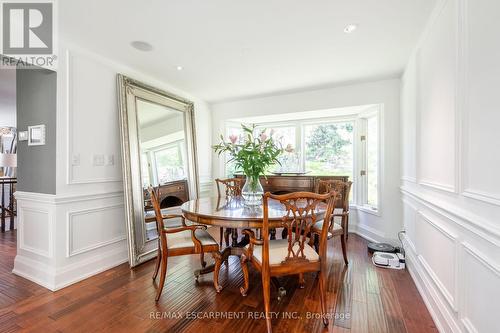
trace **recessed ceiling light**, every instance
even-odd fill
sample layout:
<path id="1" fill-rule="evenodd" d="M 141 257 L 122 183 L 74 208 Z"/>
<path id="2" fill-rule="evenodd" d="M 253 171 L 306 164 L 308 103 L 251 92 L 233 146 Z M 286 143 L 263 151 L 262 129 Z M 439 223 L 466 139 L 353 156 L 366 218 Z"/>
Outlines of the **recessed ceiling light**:
<path id="1" fill-rule="evenodd" d="M 182 66 L 178 66 L 175 68 L 179 71 L 183 70 L 183 67 Z"/>
<path id="2" fill-rule="evenodd" d="M 144 41 L 134 41 L 130 43 L 132 47 L 133 47 L 138 50 L 148 52 L 146 51 L 150 51 L 153 49 L 152 45 Z"/>
<path id="3" fill-rule="evenodd" d="M 347 24 L 349 25 L 345 26 L 344 31 L 346 33 L 350 33 L 354 32 L 357 28 L 358 27 L 357 24 Z"/>

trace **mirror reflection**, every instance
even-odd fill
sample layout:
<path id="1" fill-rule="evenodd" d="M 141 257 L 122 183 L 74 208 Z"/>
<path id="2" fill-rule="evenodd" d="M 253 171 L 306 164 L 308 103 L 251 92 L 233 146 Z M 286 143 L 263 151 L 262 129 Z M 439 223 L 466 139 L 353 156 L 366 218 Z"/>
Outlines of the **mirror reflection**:
<path id="1" fill-rule="evenodd" d="M 175 213 L 179 206 L 189 199 L 187 179 L 188 172 L 187 153 L 185 138 L 185 118 L 183 112 L 158 104 L 137 98 L 136 102 L 137 116 L 139 127 L 139 141 L 141 156 L 141 174 L 144 197 L 144 208 L 146 228 L 145 237 L 146 242 L 157 238 L 156 225 L 154 219 L 154 213 L 148 192 L 148 187 L 152 186 L 157 189 L 163 214 Z M 179 221 L 168 221 L 173 224 Z"/>

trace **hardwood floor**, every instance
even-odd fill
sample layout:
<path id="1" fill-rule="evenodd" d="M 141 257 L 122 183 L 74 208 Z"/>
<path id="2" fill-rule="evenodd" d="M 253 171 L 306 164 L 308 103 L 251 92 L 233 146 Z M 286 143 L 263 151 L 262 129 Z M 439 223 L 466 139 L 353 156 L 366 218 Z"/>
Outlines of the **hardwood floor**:
<path id="1" fill-rule="evenodd" d="M 0 332 L 173 332 L 264 332 L 266 320 L 260 319 L 263 309 L 260 276 L 252 269 L 250 290 L 247 297 L 240 296 L 238 289 L 242 282 L 242 275 L 237 257 L 231 257 L 229 271 L 223 265 L 220 281 L 224 288 L 219 295 L 213 290 L 212 275 L 201 276 L 199 284 L 195 282 L 192 271 L 199 266 L 198 256 L 170 257 L 166 285 L 159 303 L 154 302 L 156 286 L 151 279 L 154 265 L 152 261 L 132 270 L 125 264 L 53 293 L 31 282 L 11 273 L 15 252 L 15 233 L 9 232 L 0 235 Z M 277 318 L 273 319 L 273 332 L 438 332 L 412 280 L 407 271 L 386 270 L 374 267 L 366 250 L 366 241 L 359 236 L 350 235 L 348 242 L 349 267 L 344 266 L 339 241 L 330 242 L 329 257 L 331 267 L 328 283 L 328 305 L 333 317 L 328 328 L 324 328 L 320 318 L 316 318 L 320 311 L 318 290 L 314 274 L 306 275 L 306 289 L 297 289 L 297 277 L 280 278 L 280 282 L 287 288 L 287 294 L 281 301 L 277 301 L 277 292 L 272 290 L 272 310 Z M 212 228 L 211 232 L 218 235 L 218 228 Z M 220 318 L 224 314 L 236 319 Z"/>

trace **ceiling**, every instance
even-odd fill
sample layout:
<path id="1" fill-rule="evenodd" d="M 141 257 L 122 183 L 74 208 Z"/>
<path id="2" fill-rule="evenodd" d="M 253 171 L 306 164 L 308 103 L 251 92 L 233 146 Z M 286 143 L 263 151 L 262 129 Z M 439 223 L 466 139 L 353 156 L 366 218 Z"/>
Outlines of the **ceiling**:
<path id="1" fill-rule="evenodd" d="M 273 114 L 269 115 L 229 119 L 227 120 L 237 123 L 253 124 L 272 123 L 280 123 L 299 120 L 306 120 L 337 117 L 354 117 L 360 113 L 374 108 L 378 109 L 380 105 L 374 104 L 364 105 L 321 110 L 306 111 L 298 112 Z"/>
<path id="2" fill-rule="evenodd" d="M 165 107 L 165 106 L 149 102 L 142 100 L 137 100 L 137 111 L 139 123 L 141 128 L 147 127 L 177 116 L 181 117 L 182 113 L 178 111 Z"/>
<path id="3" fill-rule="evenodd" d="M 294 0 L 214 0 L 210 1 L 186 0 L 67 0 L 59 2 L 60 31 L 72 41 L 100 54 L 133 67 L 210 102 L 334 85 L 347 82 L 392 77 L 400 75 L 434 5 L 437 0 L 318 0 L 314 1 Z M 130 47 L 131 41 L 146 41 L 154 47 L 151 52 L 143 52 Z M 351 23 L 358 24 L 358 29 L 349 35 L 343 32 L 344 27 Z M 184 70 L 178 71 L 176 66 L 182 66 Z"/>

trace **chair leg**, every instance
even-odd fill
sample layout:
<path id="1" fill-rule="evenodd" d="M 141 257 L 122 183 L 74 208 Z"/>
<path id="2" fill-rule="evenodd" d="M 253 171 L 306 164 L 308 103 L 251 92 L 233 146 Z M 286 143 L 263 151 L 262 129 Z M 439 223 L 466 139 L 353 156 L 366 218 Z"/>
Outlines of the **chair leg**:
<path id="1" fill-rule="evenodd" d="M 222 227 L 220 227 L 220 243 L 219 243 L 222 248 L 222 246 L 224 235 L 224 228 Z"/>
<path id="2" fill-rule="evenodd" d="M 304 275 L 305 274 L 301 273 L 299 275 L 299 288 L 301 289 L 305 288 L 305 282 Z"/>
<path id="3" fill-rule="evenodd" d="M 155 301 L 158 302 L 159 299 L 161 295 L 164 285 L 166 277 L 167 269 L 167 263 L 168 259 L 166 255 L 163 255 L 161 261 L 161 265 L 160 282 L 158 286 L 158 288 Z"/>
<path id="4" fill-rule="evenodd" d="M 346 234 L 342 234 L 341 237 L 341 243 L 343 255 L 345 265 L 348 265 L 348 262 L 346 250 L 346 239 L 347 235 Z"/>
<path id="5" fill-rule="evenodd" d="M 270 308 L 270 277 L 266 273 L 262 274 L 262 283 L 263 293 L 264 305 L 266 321 L 267 333 L 272 333 L 272 328 Z"/>
<path id="6" fill-rule="evenodd" d="M 217 293 L 219 293 L 222 289 L 218 282 L 220 268 L 221 268 L 222 261 L 222 257 L 220 252 L 216 251 L 214 252 L 212 252 L 212 257 L 213 257 L 215 261 L 214 273 L 213 284 L 214 282 L 214 287 Z"/>
<path id="7" fill-rule="evenodd" d="M 314 235 L 314 247 L 316 252 L 319 253 L 319 235 L 315 234 Z"/>
<path id="8" fill-rule="evenodd" d="M 346 241 L 348 238 L 348 233 L 349 219 L 349 215 L 345 216 L 346 221 L 345 225 L 345 229 Z"/>
<path id="9" fill-rule="evenodd" d="M 160 242 L 158 242 L 158 252 L 156 261 L 156 265 L 154 273 L 152 279 L 155 280 L 158 274 L 161 262 L 162 257 L 161 254 L 161 249 Z"/>
<path id="10" fill-rule="evenodd" d="M 204 260 L 204 253 L 203 248 L 200 254 L 200 260 L 202 268 L 205 268 L 207 263 Z"/>
<path id="11" fill-rule="evenodd" d="M 327 317 L 326 300 L 326 289 L 325 272 L 321 271 L 319 273 L 319 282 L 320 294 L 321 308 L 323 320 L 324 325 L 327 326 L 329 322 Z"/>
<path id="12" fill-rule="evenodd" d="M 242 296 L 246 296 L 249 288 L 249 277 L 248 266 L 248 262 L 247 258 L 245 254 L 242 254 L 241 257 L 240 261 L 241 267 L 243 273 L 244 279 L 244 283 L 243 287 L 240 287 L 240 292 Z"/>

